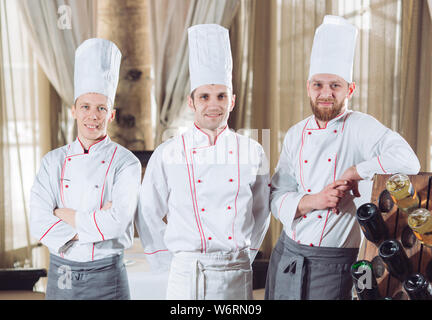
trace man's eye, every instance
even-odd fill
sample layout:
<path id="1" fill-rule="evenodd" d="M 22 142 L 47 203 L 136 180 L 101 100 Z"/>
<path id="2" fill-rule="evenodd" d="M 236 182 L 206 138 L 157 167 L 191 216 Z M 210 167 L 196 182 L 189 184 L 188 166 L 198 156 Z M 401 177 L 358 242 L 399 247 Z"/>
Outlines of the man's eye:
<path id="1" fill-rule="evenodd" d="M 321 87 L 321 84 L 319 83 L 314 83 L 313 86 L 317 88 Z"/>
<path id="2" fill-rule="evenodd" d="M 87 109 L 90 107 L 87 105 L 82 105 L 81 108 Z"/>
<path id="3" fill-rule="evenodd" d="M 340 85 L 338 84 L 334 84 L 333 83 L 332 88 L 336 88 L 335 89 L 340 87 Z"/>
<path id="4" fill-rule="evenodd" d="M 220 94 L 218 97 L 218 99 L 222 100 L 225 99 L 226 95 L 224 94 Z"/>
<path id="5" fill-rule="evenodd" d="M 99 111 L 105 111 L 103 112 L 107 111 L 107 108 L 103 107 L 99 107 Z"/>
<path id="6" fill-rule="evenodd" d="M 202 95 L 200 98 L 204 100 L 208 99 L 208 95 Z"/>

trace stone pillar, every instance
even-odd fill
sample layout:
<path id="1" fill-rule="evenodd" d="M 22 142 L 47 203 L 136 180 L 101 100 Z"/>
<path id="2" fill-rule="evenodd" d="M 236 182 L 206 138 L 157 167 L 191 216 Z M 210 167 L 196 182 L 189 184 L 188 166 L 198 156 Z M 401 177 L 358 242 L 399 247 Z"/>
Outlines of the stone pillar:
<path id="1" fill-rule="evenodd" d="M 149 4 L 147 0 L 97 0 L 97 36 L 113 41 L 119 48 L 122 54 L 119 82 L 114 106 L 116 110 L 116 120 L 109 125 L 108 132 L 110 138 L 114 141 L 133 151 L 154 150 L 154 142 L 151 117 L 151 87 L 152 83 L 151 74 L 150 25 L 148 17 Z"/>

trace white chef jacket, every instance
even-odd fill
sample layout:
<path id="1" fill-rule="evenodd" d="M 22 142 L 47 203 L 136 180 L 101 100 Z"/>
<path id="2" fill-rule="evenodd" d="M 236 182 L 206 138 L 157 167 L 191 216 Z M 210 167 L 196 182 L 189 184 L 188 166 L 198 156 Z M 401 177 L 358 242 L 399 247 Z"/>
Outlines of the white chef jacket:
<path id="1" fill-rule="evenodd" d="M 269 200 L 270 186 L 269 168 L 266 156 L 260 144 L 249 138 L 238 134 L 226 128 L 219 133 L 213 146 L 207 134 L 195 125 L 185 133 L 170 139 L 159 146 L 152 155 L 146 168 L 140 192 L 139 208 L 136 220 L 136 226 L 149 261 L 153 269 L 168 269 L 171 255 L 180 252 L 198 252 L 202 253 L 233 252 L 248 248 L 251 252 L 250 257 L 252 262 L 263 240 L 269 224 L 270 216 Z M 166 216 L 168 224 L 162 220 Z"/>
<path id="2" fill-rule="evenodd" d="M 396 173 L 417 174 L 420 168 L 418 159 L 408 143 L 397 133 L 386 127 L 370 115 L 355 111 L 346 110 L 320 129 L 313 115 L 300 122 L 289 129 L 285 137 L 281 154 L 275 173 L 272 179 L 271 206 L 272 214 L 282 222 L 284 230 L 290 238 L 304 245 L 347 248 L 359 247 L 361 236 L 360 229 L 356 221 L 356 207 L 353 201 L 354 197 L 351 193 L 343 198 L 339 206 L 340 213 L 336 214 L 328 210 L 314 210 L 301 217 L 294 219 L 299 202 L 304 195 L 319 193 L 326 186 L 337 180 L 350 167 L 355 165 L 358 173 L 363 179 L 372 179 L 375 174 L 391 174 Z"/>
<path id="3" fill-rule="evenodd" d="M 72 143 L 54 150 L 43 156 L 41 167 L 36 177 L 31 191 L 30 206 L 30 222 L 31 234 L 49 248 L 50 253 L 72 261 L 85 262 L 100 259 L 121 253 L 132 244 L 134 231 L 133 226 L 133 218 L 136 211 L 141 177 L 141 165 L 138 159 L 127 149 L 113 142 L 107 137 L 89 147 L 87 154 L 78 138 Z M 54 208 L 68 208 L 76 210 L 76 229 L 54 215 Z M 107 201 L 112 201 L 112 207 L 107 210 L 100 210 Z M 76 233 L 79 237 L 79 241 L 70 241 Z"/>

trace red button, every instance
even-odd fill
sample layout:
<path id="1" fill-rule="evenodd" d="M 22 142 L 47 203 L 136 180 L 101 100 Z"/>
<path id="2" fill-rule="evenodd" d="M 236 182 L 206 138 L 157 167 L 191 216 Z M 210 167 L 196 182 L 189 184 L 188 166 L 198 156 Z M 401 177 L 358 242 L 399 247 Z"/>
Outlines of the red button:
<path id="1" fill-rule="evenodd" d="M 321 219 L 323 217 L 320 215 L 318 215 L 318 218 Z"/>
<path id="2" fill-rule="evenodd" d="M 311 242 L 309 246 L 312 247 L 313 247 L 313 244 Z"/>
<path id="3" fill-rule="evenodd" d="M 268 187 L 271 187 L 271 184 L 268 184 Z"/>
<path id="4" fill-rule="evenodd" d="M 193 151 L 193 154 L 196 154 L 196 151 Z"/>
<path id="5" fill-rule="evenodd" d="M 200 183 L 203 181 L 199 180 L 196 182 Z"/>
<path id="6" fill-rule="evenodd" d="M 208 237 L 208 240 L 212 240 L 212 238 L 210 237 Z"/>
<path id="7" fill-rule="evenodd" d="M 229 179 L 230 182 L 233 182 L 233 179 Z"/>
<path id="8" fill-rule="evenodd" d="M 311 192 L 311 189 L 308 189 L 307 192 Z"/>
<path id="9" fill-rule="evenodd" d="M 331 159 L 328 159 L 329 162 L 331 162 Z"/>
<path id="10" fill-rule="evenodd" d="M 229 151 L 230 154 L 234 153 L 232 152 L 234 151 Z"/>
<path id="11" fill-rule="evenodd" d="M 68 188 L 70 186 L 66 185 L 65 184 L 65 188 Z"/>
<path id="12" fill-rule="evenodd" d="M 204 212 L 206 210 L 203 208 L 200 210 Z"/>
<path id="13" fill-rule="evenodd" d="M 103 164 L 106 162 L 103 160 L 100 162 Z"/>
<path id="14" fill-rule="evenodd" d="M 308 132 L 309 135 L 313 134 L 311 133 L 313 132 Z"/>
<path id="15" fill-rule="evenodd" d="M 308 161 L 306 160 L 303 162 L 308 163 Z"/>
<path id="16" fill-rule="evenodd" d="M 303 218 L 306 218 L 308 216 L 304 215 Z"/>
<path id="17" fill-rule="evenodd" d="M 233 238 L 230 236 L 227 238 L 230 240 Z"/>
<path id="18" fill-rule="evenodd" d="M 227 209 L 230 210 L 231 208 L 231 206 L 228 206 Z"/>
<path id="19" fill-rule="evenodd" d="M 334 130 L 334 133 L 337 133 L 337 130 Z"/>
<path id="20" fill-rule="evenodd" d="M 71 158 L 68 158 L 68 161 L 71 161 Z"/>

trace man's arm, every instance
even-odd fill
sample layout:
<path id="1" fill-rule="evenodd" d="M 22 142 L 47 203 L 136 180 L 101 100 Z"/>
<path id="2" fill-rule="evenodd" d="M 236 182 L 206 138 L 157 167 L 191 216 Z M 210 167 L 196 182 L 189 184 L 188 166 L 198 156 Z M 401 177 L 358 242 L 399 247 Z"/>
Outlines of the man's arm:
<path id="1" fill-rule="evenodd" d="M 141 174 L 141 165 L 138 159 L 131 155 L 127 155 L 126 159 L 122 160 L 117 168 L 111 168 L 116 171 L 111 194 L 112 198 L 101 208 L 90 212 L 86 211 L 62 210 L 55 212 L 64 218 L 73 225 L 75 223 L 80 242 L 85 243 L 92 243 L 121 237 L 132 222 L 137 208 L 138 197 Z"/>
<path id="2" fill-rule="evenodd" d="M 252 187 L 252 195 L 253 199 L 252 208 L 252 213 L 254 217 L 254 225 L 251 234 L 251 249 L 250 253 L 251 263 L 252 263 L 261 245 L 269 226 L 271 216 L 270 213 L 269 199 L 270 195 L 270 181 L 268 160 L 261 146 L 259 146 L 261 157 L 260 163 L 255 182 Z"/>
<path id="3" fill-rule="evenodd" d="M 50 163 L 53 156 L 52 154 L 47 154 L 42 160 L 41 166 L 32 187 L 30 197 L 30 230 L 32 235 L 49 248 L 54 251 L 59 253 L 64 245 L 72 239 L 74 238 L 77 233 L 75 229 L 71 226 L 55 216 L 53 212 L 57 205 L 56 202 L 56 197 L 50 182 L 50 168 L 56 167 Z"/>
<path id="4" fill-rule="evenodd" d="M 164 240 L 164 237 L 167 226 L 164 220 L 168 212 L 168 203 L 169 189 L 167 183 L 167 179 L 164 168 L 163 157 L 163 149 L 159 146 L 152 155 L 147 165 L 139 194 L 139 199 L 138 210 L 135 217 L 135 223 L 144 251 L 146 255 L 146 259 L 149 263 L 152 271 L 164 271 L 168 270 L 171 261 L 172 255 L 168 250 Z"/>

